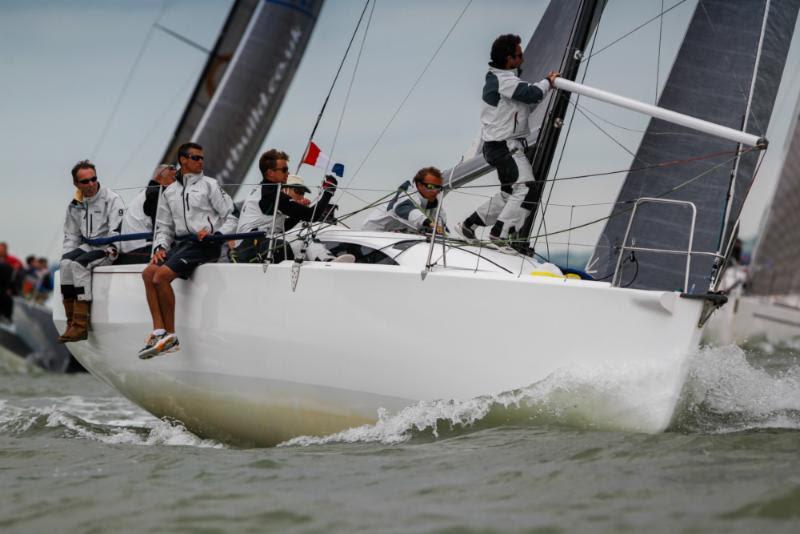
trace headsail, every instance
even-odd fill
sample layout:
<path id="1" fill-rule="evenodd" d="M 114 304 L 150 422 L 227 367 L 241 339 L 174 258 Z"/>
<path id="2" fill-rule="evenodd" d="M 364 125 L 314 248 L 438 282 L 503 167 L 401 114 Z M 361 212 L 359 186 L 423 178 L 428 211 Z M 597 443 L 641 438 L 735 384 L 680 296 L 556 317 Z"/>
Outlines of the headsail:
<path id="1" fill-rule="evenodd" d="M 790 133 L 791 137 L 770 208 L 758 240 L 750 268 L 750 280 L 747 292 L 758 295 L 781 295 L 800 294 L 800 101 L 798 101 Z"/>
<path id="2" fill-rule="evenodd" d="M 700 0 L 697 6 L 659 102 L 659 106 L 747 132 L 762 135 L 766 133 L 794 29 L 799 0 L 743 0 L 735 2 L 720 0 Z M 739 148 L 735 143 L 691 132 L 682 127 L 652 119 L 637 152 L 633 167 L 677 160 L 686 160 L 680 167 L 656 168 L 629 173 L 619 194 L 616 205 L 587 268 L 602 277 L 613 272 L 629 220 L 632 202 L 641 197 L 662 197 L 693 202 L 698 210 L 692 250 L 713 253 L 723 248 L 733 230 L 754 175 L 758 152 L 743 154 L 737 166 L 733 156 Z M 691 217 L 688 208 L 674 205 L 643 205 L 633 221 L 627 245 L 673 250 L 686 250 L 689 242 Z M 649 252 L 636 252 L 636 261 L 623 264 L 621 285 L 646 289 L 679 289 L 683 287 L 686 264 L 686 256 Z M 689 292 L 708 291 L 714 271 L 713 255 L 692 255 Z M 728 192 L 733 194 L 729 207 Z"/>
<path id="3" fill-rule="evenodd" d="M 322 0 L 237 0 L 233 6 L 191 98 L 161 161 L 176 160 L 178 145 L 191 140 L 203 144 L 206 157 L 205 172 L 227 186 L 228 194 L 234 195 L 253 161 L 264 138 L 267 134 L 300 61 L 322 6 Z"/>
<path id="4" fill-rule="evenodd" d="M 560 0 L 550 2 L 533 35 L 524 50 L 525 61 L 520 78 L 530 83 L 534 83 L 543 79 L 550 70 L 558 70 L 566 74 L 568 69 L 566 65 L 574 60 L 571 55 L 576 47 L 580 49 L 585 41 L 585 36 L 591 33 L 591 28 L 579 27 L 583 24 L 595 23 L 606 0 Z M 460 164 L 453 175 L 451 183 L 454 188 L 463 185 L 485 174 L 494 170 L 480 154 L 480 142 L 476 156 Z M 535 108 L 529 120 L 532 131 L 528 139 L 530 145 L 534 145 L 539 135 L 540 129 L 551 107 L 544 102 Z M 450 176 L 449 168 L 442 175 Z"/>

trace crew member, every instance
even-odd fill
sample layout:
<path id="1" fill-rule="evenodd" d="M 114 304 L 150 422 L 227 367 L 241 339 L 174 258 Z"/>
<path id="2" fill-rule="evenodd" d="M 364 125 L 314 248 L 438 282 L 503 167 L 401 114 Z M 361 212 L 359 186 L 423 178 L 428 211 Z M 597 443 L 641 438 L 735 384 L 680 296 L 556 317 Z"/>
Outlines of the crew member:
<path id="1" fill-rule="evenodd" d="M 166 187 L 175 181 L 176 169 L 173 165 L 162 164 L 157 166 L 146 188 L 134 197 L 127 209 L 122 224 L 122 235 L 145 233 L 152 234 L 155 222 L 161 187 Z M 141 239 L 133 241 L 124 241 L 120 242 L 121 254 L 116 264 L 135 264 L 148 263 L 151 255 L 152 239 Z"/>
<path id="2" fill-rule="evenodd" d="M 274 236 L 273 241 L 273 262 L 278 262 L 289 257 L 289 251 L 284 252 L 281 236 L 287 229 L 287 219 L 292 220 L 292 225 L 300 221 L 310 222 L 323 220 L 329 215 L 331 199 L 336 190 L 337 180 L 332 176 L 327 176 L 322 184 L 323 192 L 315 207 L 293 200 L 286 185 L 293 189 L 293 184 L 287 184 L 289 156 L 284 152 L 272 148 L 261 155 L 259 162 L 259 168 L 262 174 L 262 183 L 251 191 L 242 207 L 237 233 L 264 232 L 264 238 L 248 239 L 243 240 L 236 249 L 235 259 L 238 263 L 262 262 L 269 254 L 270 236 Z M 318 257 L 312 253 L 308 260 L 331 260 L 317 247 L 311 247 L 321 253 L 323 257 Z M 298 182 L 307 190 L 299 177 L 293 177 L 295 186 Z M 276 212 L 275 205 L 276 199 L 278 203 Z"/>
<path id="3" fill-rule="evenodd" d="M 369 215 L 362 226 L 362 230 L 375 231 L 404 232 L 417 232 L 428 233 L 435 225 L 437 234 L 442 234 L 446 225 L 446 219 L 444 210 L 440 210 L 438 224 L 434 225 L 439 199 L 439 194 L 442 189 L 443 181 L 441 172 L 436 167 L 426 167 L 419 170 L 411 181 L 406 181 L 401 184 L 392 200 L 386 205 L 375 208 Z"/>
<path id="4" fill-rule="evenodd" d="M 173 352 L 179 349 L 179 341 L 175 331 L 175 296 L 171 284 L 176 277 L 188 278 L 199 265 L 219 259 L 221 251 L 221 242 L 208 236 L 232 233 L 235 229 L 234 206 L 230 197 L 214 179 L 203 174 L 204 154 L 203 147 L 195 143 L 185 143 L 178 148 L 180 171 L 173 183 L 164 189 L 157 211 L 153 258 L 142 274 L 154 329 L 139 353 L 140 359 L 147 359 L 168 351 Z M 181 240 L 174 246 L 175 239 Z"/>
<path id="5" fill-rule="evenodd" d="M 496 169 L 501 183 L 500 190 L 480 206 L 462 223 L 456 227 L 466 239 L 474 239 L 476 226 L 491 226 L 490 240 L 507 240 L 510 234 L 520 230 L 531 208 L 522 204 L 527 192 L 526 184 L 534 180 L 531 164 L 525 156 L 526 139 L 530 132 L 528 121 L 531 113 L 552 87 L 559 73 L 554 71 L 549 72 L 546 78 L 535 84 L 529 84 L 519 78 L 523 57 L 520 36 L 509 34 L 496 38 L 491 49 L 491 60 L 483 89 L 481 117 L 483 152 L 486 161 Z"/>
<path id="6" fill-rule="evenodd" d="M 113 243 L 93 245 L 86 240 L 118 236 L 124 213 L 124 205 L 121 197 L 110 189 L 100 186 L 94 164 L 86 159 L 77 163 L 71 170 L 73 182 L 77 189 L 74 198 L 67 207 L 64 229 L 63 254 L 60 262 L 61 290 L 67 321 L 67 330 L 58 338 L 59 342 L 72 342 L 86 339 L 92 296 L 92 268 L 109 264 L 117 258 L 118 252 L 117 248 Z"/>

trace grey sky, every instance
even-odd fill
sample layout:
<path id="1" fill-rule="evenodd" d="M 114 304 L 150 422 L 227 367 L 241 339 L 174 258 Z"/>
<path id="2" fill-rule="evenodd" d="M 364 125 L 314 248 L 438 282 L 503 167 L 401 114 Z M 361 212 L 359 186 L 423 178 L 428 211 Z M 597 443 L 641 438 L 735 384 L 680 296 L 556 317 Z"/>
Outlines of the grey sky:
<path id="1" fill-rule="evenodd" d="M 42 253 L 55 258 L 59 253 L 64 209 L 73 192 L 68 170 L 79 158 L 92 157 L 104 185 L 119 189 L 143 186 L 162 152 L 206 59 L 202 53 L 159 31 L 149 32 L 155 21 L 210 48 L 230 6 L 229 0 L 77 0 L 68 3 L 56 0 L 4 0 L 0 6 L 0 46 L 4 50 L 0 82 L 0 112 L 4 126 L 0 131 L 0 158 L 5 174 L 5 190 L 0 203 L 0 240 L 8 241 L 14 254 Z M 494 1 L 474 0 L 418 87 L 353 182 L 353 187 L 388 190 L 426 164 L 445 168 L 457 161 L 477 137 L 480 92 L 491 42 L 499 33 L 518 32 L 526 42 L 548 3 L 543 0 Z M 413 1 L 378 1 L 333 158 L 345 164 L 348 181 L 465 4 L 467 0 Z M 305 57 L 263 147 L 279 147 L 292 154 L 294 168 L 364 2 L 360 0 L 327 0 Z M 663 85 L 696 1 L 690 0 L 664 16 L 661 63 L 656 66 L 659 26 L 653 23 L 594 58 L 585 83 L 653 103 L 656 93 L 656 74 Z M 772 144 L 743 221 L 744 234 L 754 233 L 784 149 L 783 141 L 800 87 L 797 42 L 793 46 L 769 134 Z M 559 175 L 626 168 L 631 158 L 590 126 L 576 123 Z M 610 0 L 596 46 L 609 42 L 658 13 L 662 0 Z M 612 202 L 622 177 L 564 184 L 553 196 L 556 203 Z M 354 53 L 343 73 L 315 141 L 329 153 L 353 67 Z M 644 130 L 645 118 L 585 102 L 586 107 L 630 129 Z M 481 198 L 453 195 L 447 206 L 452 221 L 466 214 Z M 144 43 L 143 52 L 105 138 L 100 136 Z M 616 129 L 615 136 L 634 152 L 642 134 Z M 600 226 L 570 236 L 573 241 L 593 243 Z M 304 167 L 301 173 L 310 184 L 320 180 L 321 172 Z M 553 226 L 567 224 L 567 214 L 553 211 Z M 586 221 L 607 207 L 574 215 Z M 341 197 L 344 210 L 358 206 L 352 197 Z M 357 192 L 365 200 L 381 195 L 376 190 Z M 258 182 L 257 169 L 251 169 L 247 182 Z M 134 191 L 124 190 L 123 197 L 132 198 Z"/>

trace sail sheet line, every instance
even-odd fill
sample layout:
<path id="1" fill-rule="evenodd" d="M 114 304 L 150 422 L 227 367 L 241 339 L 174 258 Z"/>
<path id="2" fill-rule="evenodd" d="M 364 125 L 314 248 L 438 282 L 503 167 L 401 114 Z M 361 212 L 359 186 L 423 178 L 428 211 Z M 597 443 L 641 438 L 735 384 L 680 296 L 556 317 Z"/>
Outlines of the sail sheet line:
<path id="1" fill-rule="evenodd" d="M 166 27 L 159 23 L 155 23 L 154 26 L 157 30 L 158 29 L 180 41 L 192 47 L 205 53 L 210 55 L 213 51 L 192 40 L 182 35 L 177 32 Z"/>

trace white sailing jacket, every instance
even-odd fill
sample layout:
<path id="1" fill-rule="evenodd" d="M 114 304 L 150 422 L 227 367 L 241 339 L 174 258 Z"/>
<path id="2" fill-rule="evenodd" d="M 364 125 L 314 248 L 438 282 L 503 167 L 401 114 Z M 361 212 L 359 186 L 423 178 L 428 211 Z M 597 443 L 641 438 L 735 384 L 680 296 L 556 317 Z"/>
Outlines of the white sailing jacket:
<path id="1" fill-rule="evenodd" d="M 482 127 L 481 134 L 482 141 L 504 141 L 509 139 L 524 138 L 530 133 L 529 122 L 529 117 L 533 110 L 550 90 L 549 81 L 545 79 L 535 84 L 531 84 L 519 78 L 517 69 L 500 69 L 490 66 L 487 73 L 482 95 L 481 122 Z"/>
<path id="2" fill-rule="evenodd" d="M 154 245 L 168 250 L 176 237 L 197 233 L 204 228 L 212 234 L 217 233 L 227 234 L 235 231 L 237 223 L 232 199 L 221 187 L 215 179 L 199 174 L 188 174 L 182 176 L 164 190 L 158 204 Z"/>
<path id="3" fill-rule="evenodd" d="M 93 197 L 84 198 L 76 196 L 67 207 L 64 229 L 64 237 L 62 251 L 62 255 L 79 248 L 87 251 L 104 249 L 109 245 L 89 245 L 83 241 L 87 239 L 109 237 L 119 235 L 121 224 L 124 214 L 124 204 L 120 196 L 110 189 L 100 186 L 97 193 Z"/>
<path id="4" fill-rule="evenodd" d="M 157 181 L 151 180 L 147 187 L 134 197 L 127 207 L 122 224 L 122 233 L 123 235 L 153 232 L 153 218 L 146 212 L 148 199 L 155 197 L 155 203 L 156 207 L 160 196 L 160 187 Z M 150 240 L 147 239 L 131 241 L 124 241 L 120 243 L 120 247 L 123 252 L 129 252 L 146 246 Z M 151 212 L 154 216 L 156 212 Z"/>
<path id="5" fill-rule="evenodd" d="M 405 181 L 398 189 L 392 200 L 384 206 L 379 206 L 372 211 L 362 225 L 362 230 L 373 231 L 387 231 L 391 232 L 398 231 L 421 231 L 426 227 L 432 226 L 432 222 L 436 215 L 438 200 L 428 201 L 420 194 L 415 185 L 410 181 Z M 446 218 L 444 210 L 440 210 L 440 224 L 446 227 Z"/>

